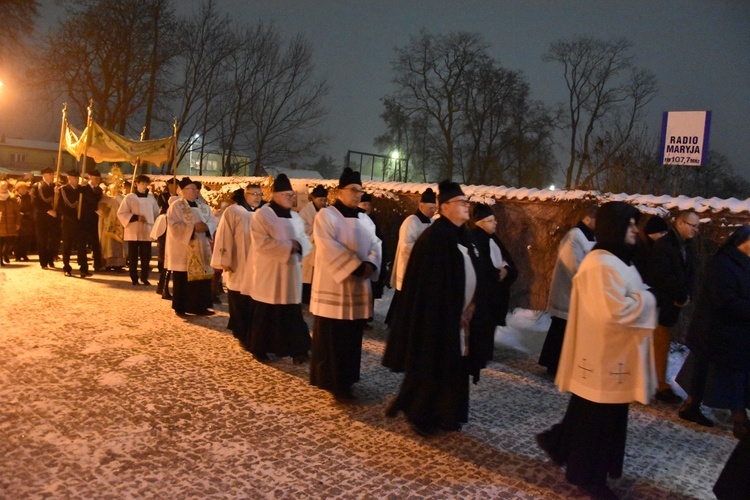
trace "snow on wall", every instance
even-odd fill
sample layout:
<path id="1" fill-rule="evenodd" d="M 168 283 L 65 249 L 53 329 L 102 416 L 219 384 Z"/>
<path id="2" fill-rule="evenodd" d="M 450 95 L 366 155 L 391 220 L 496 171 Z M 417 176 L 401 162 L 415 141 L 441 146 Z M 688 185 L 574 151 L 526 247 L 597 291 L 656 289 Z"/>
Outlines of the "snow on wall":
<path id="1" fill-rule="evenodd" d="M 589 199 L 595 199 L 601 202 L 612 201 L 623 201 L 633 204 L 643 212 L 653 214 L 662 214 L 670 210 L 685 210 L 692 209 L 698 213 L 728 211 L 732 213 L 750 212 L 750 199 L 740 200 L 733 198 L 728 199 L 678 196 L 674 197 L 666 195 L 657 196 L 653 195 L 601 193 L 597 191 L 571 190 L 556 190 L 529 188 L 517 188 L 502 186 L 462 185 L 464 192 L 471 201 L 487 203 L 491 205 L 500 200 L 539 201 L 563 201 Z M 437 183 L 418 183 L 363 181 L 363 187 L 375 196 L 397 199 L 398 192 L 420 194 L 430 187 L 437 192 Z M 249 182 L 267 184 L 272 182 L 271 177 L 237 177 L 202 176 L 193 178 L 206 184 L 221 185 L 225 193 L 244 186 Z M 303 186 L 311 188 L 320 184 L 330 189 L 338 186 L 338 180 L 314 179 L 290 179 L 296 191 Z M 153 181 L 166 182 L 173 177 L 165 175 L 150 175 Z"/>

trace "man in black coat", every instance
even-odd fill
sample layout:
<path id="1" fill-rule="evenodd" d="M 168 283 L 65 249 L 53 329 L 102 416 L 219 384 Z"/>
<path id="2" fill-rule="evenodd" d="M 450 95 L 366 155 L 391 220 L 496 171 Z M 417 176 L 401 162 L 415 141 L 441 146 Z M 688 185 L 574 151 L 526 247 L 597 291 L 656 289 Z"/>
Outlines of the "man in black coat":
<path id="1" fill-rule="evenodd" d="M 84 247 L 89 246 L 92 250 L 93 262 L 95 270 L 103 270 L 98 226 L 99 218 L 97 211 L 99 202 L 102 198 L 103 194 L 103 190 L 100 186 L 101 180 L 101 173 L 96 170 L 93 170 L 87 174 L 89 180 L 82 182 L 81 186 L 82 198 L 82 203 L 80 223 L 80 237 L 83 241 Z"/>
<path id="2" fill-rule="evenodd" d="M 54 261 L 58 251 L 60 242 L 60 220 L 54 206 L 55 190 L 54 177 L 55 171 L 48 167 L 42 170 L 42 180 L 33 185 L 31 192 L 33 206 L 34 226 L 40 266 L 44 269 L 48 267 L 54 269 Z"/>
<path id="3" fill-rule="evenodd" d="M 655 243 L 648 267 L 646 282 L 651 286 L 656 297 L 659 308 L 658 325 L 654 332 L 654 350 L 658 385 L 655 399 L 670 404 L 678 404 L 682 399 L 673 392 L 666 379 L 667 364 L 671 339 L 671 327 L 677 323 L 681 309 L 687 305 L 693 292 L 695 274 L 693 250 L 691 240 L 698 234 L 700 219 L 694 211 L 689 210 L 678 213 L 674 225 L 669 232 Z"/>
<path id="4" fill-rule="evenodd" d="M 397 372 L 405 372 L 405 377 L 398 394 L 385 412 L 389 418 L 403 411 L 417 433 L 424 436 L 436 435 L 441 432 L 460 430 L 461 424 L 468 421 L 469 389 L 469 376 L 478 381 L 479 371 L 492 356 L 487 351 L 486 335 L 491 335 L 486 318 L 485 282 L 479 274 L 478 252 L 465 223 L 469 218 L 469 203 L 458 184 L 446 181 L 440 184 L 439 200 L 441 217 L 422 233 L 414 247 L 407 267 L 402 290 L 404 300 L 396 312 L 383 360 L 385 366 Z"/>
<path id="5" fill-rule="evenodd" d="M 79 172 L 74 169 L 67 173 L 68 183 L 60 188 L 57 209 L 62 219 L 62 255 L 64 275 L 68 277 L 72 276 L 72 268 L 70 264 L 70 256 L 75 247 L 77 255 L 77 260 L 82 278 L 89 276 L 85 241 L 82 236 L 79 215 L 80 196 L 82 192 L 79 183 Z"/>

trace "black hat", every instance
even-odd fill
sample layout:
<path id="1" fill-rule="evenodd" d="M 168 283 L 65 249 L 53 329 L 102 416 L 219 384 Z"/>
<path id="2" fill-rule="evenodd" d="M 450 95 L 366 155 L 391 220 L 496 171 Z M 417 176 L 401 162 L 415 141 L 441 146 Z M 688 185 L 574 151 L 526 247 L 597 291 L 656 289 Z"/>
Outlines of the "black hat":
<path id="1" fill-rule="evenodd" d="M 274 181 L 273 186 L 273 192 L 293 191 L 291 183 L 286 174 L 280 173 Z"/>
<path id="2" fill-rule="evenodd" d="M 343 188 L 349 185 L 353 184 L 362 185 L 361 179 L 360 172 L 354 172 L 350 167 L 346 167 L 340 178 L 339 184 L 338 188 Z"/>
<path id="3" fill-rule="evenodd" d="M 444 203 L 448 201 L 453 198 L 460 196 L 465 196 L 459 184 L 448 180 L 443 180 L 438 186 L 438 199 L 440 204 Z"/>
<path id="4" fill-rule="evenodd" d="M 73 169 L 69 171 L 65 174 L 69 177 L 78 177 L 80 176 L 80 172 L 76 169 Z"/>
<path id="5" fill-rule="evenodd" d="M 100 172 L 96 170 L 93 170 L 89 172 L 86 174 L 90 177 L 97 177 L 101 178 L 101 174 Z"/>
<path id="6" fill-rule="evenodd" d="M 323 197 L 327 197 L 328 193 L 327 189 L 322 185 L 318 184 L 313 190 L 311 194 L 312 197 L 315 198 Z"/>
<path id="7" fill-rule="evenodd" d="M 48 167 L 45 168 L 41 170 L 41 174 L 54 174 L 55 172 L 52 168 Z"/>
<path id="8" fill-rule="evenodd" d="M 232 192 L 231 199 L 233 201 L 238 204 L 242 203 L 244 200 L 244 189 L 240 188 Z"/>
<path id="9" fill-rule="evenodd" d="M 666 222 L 661 216 L 655 216 L 650 218 L 647 222 L 644 227 L 644 233 L 647 235 L 668 231 L 668 227 Z"/>
<path id="10" fill-rule="evenodd" d="M 433 188 L 428 188 L 422 193 L 420 201 L 422 203 L 436 203 L 436 199 L 435 192 L 431 189 Z"/>
<path id="11" fill-rule="evenodd" d="M 637 223 L 641 213 L 633 206 L 625 202 L 617 201 L 612 201 L 602 204 L 599 208 L 596 218 L 596 226 L 594 231 L 596 239 L 595 249 L 602 249 L 614 254 L 630 265 L 634 247 L 626 244 L 625 239 L 630 223 L 631 218 Z"/>
<path id="12" fill-rule="evenodd" d="M 196 184 L 196 188 L 197 187 L 197 183 L 193 181 L 188 177 L 186 176 L 181 179 L 178 183 L 179 187 L 182 189 L 191 184 Z"/>
<path id="13" fill-rule="evenodd" d="M 368 193 L 363 193 L 361 197 L 360 202 L 372 202 L 372 195 Z"/>
<path id="14" fill-rule="evenodd" d="M 473 206 L 473 219 L 475 222 L 480 221 L 486 218 L 494 215 L 492 208 L 486 204 L 479 203 Z"/>
<path id="15" fill-rule="evenodd" d="M 202 183 L 199 181 L 195 181 L 193 182 L 198 190 L 199 192 L 202 188 Z"/>

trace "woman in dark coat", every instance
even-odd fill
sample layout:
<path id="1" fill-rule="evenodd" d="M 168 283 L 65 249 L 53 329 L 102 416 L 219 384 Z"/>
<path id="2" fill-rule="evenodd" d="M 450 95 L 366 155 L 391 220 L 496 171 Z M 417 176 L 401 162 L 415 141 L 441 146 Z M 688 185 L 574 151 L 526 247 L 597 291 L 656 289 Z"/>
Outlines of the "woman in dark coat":
<path id="1" fill-rule="evenodd" d="M 744 226 L 733 233 L 709 263 L 702 287 L 698 296 L 691 323 L 688 330 L 686 342 L 691 351 L 676 380 L 690 394 L 679 413 L 683 419 L 697 421 L 682 415 L 690 416 L 699 409 L 701 402 L 708 407 L 730 409 L 733 417 L 735 437 L 742 438 L 750 432 L 746 408 L 750 408 L 750 226 Z"/>
<path id="2" fill-rule="evenodd" d="M 20 202 L 21 223 L 14 251 L 16 261 L 29 261 L 28 252 L 33 244 L 35 232 L 33 214 L 33 205 L 29 189 L 29 183 L 21 181 L 16 183 L 15 190 L 16 196 Z"/>
<path id="3" fill-rule="evenodd" d="M 492 353 L 494 349 L 494 330 L 496 326 L 506 326 L 506 316 L 509 308 L 510 294 L 510 287 L 516 279 L 518 274 L 511 255 L 496 234 L 497 219 L 490 206 L 483 204 L 477 204 L 473 207 L 472 220 L 474 227 L 471 231 L 478 249 L 481 268 L 480 273 L 487 279 L 488 291 L 488 312 L 490 325 L 493 335 L 487 336 L 490 343 L 487 347 L 487 352 Z"/>

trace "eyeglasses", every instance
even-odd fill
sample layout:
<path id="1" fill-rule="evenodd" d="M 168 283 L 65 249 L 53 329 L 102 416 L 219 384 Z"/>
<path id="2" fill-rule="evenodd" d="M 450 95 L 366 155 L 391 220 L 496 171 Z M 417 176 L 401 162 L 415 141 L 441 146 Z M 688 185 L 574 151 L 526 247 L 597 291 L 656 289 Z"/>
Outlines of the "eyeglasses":
<path id="1" fill-rule="evenodd" d="M 453 200 L 451 201 L 445 202 L 442 204 L 447 204 L 456 203 L 460 205 L 461 206 L 468 207 L 470 204 L 471 203 L 467 200 Z"/>

